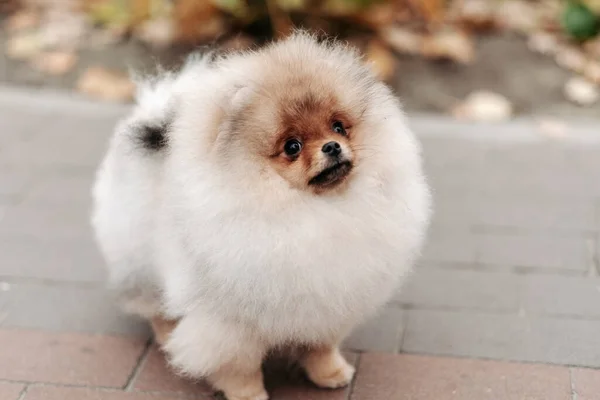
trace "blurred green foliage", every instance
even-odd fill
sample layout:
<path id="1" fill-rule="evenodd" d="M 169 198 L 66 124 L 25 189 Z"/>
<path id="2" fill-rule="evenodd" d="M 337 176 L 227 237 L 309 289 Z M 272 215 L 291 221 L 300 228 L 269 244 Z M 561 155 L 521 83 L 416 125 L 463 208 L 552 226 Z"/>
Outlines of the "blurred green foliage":
<path id="1" fill-rule="evenodd" d="M 570 2 L 566 6 L 561 19 L 562 25 L 564 29 L 569 35 L 578 40 L 585 40 L 593 37 L 598 34 L 600 27 L 600 19 L 587 5 L 582 3 Z"/>

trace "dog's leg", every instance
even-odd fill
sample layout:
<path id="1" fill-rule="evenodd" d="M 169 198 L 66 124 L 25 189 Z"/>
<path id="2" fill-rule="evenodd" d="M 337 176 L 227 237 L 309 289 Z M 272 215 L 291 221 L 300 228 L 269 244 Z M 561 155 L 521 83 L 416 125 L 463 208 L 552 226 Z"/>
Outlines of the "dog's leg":
<path id="1" fill-rule="evenodd" d="M 205 378 L 217 389 L 223 391 L 228 400 L 267 400 L 268 396 L 264 386 L 261 366 L 266 350 L 266 346 L 258 340 L 251 330 L 239 324 L 225 321 L 211 314 L 200 311 L 194 311 L 183 318 L 171 333 L 163 348 L 169 355 L 170 363 L 178 370 L 185 374 L 195 378 Z"/>
<path id="2" fill-rule="evenodd" d="M 338 388 L 346 386 L 351 382 L 354 375 L 355 369 L 344 359 L 337 346 L 320 346 L 309 350 L 301 359 L 300 363 L 313 383 L 322 388 Z"/>
<path id="3" fill-rule="evenodd" d="M 226 396 L 228 400 L 268 400 L 268 395 L 264 387 L 263 376 L 261 368 L 261 363 L 248 363 L 247 360 L 235 360 L 223 366 L 219 370 L 208 377 L 208 381 L 216 388 L 222 390 Z"/>
<path id="4" fill-rule="evenodd" d="M 163 347 L 167 341 L 171 333 L 175 328 L 177 324 L 178 320 L 167 319 L 160 315 L 151 318 L 150 322 L 154 335 L 156 343 L 161 347 Z"/>

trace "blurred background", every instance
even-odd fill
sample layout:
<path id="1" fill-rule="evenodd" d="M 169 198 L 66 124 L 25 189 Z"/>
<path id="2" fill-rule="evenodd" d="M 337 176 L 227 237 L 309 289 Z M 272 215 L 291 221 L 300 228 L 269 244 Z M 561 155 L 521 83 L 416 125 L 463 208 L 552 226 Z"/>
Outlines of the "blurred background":
<path id="1" fill-rule="evenodd" d="M 126 75 L 128 67 L 153 72 L 157 64 L 170 68 L 177 65 L 188 52 L 206 47 L 232 49 L 253 48 L 273 38 L 285 36 L 295 27 L 302 27 L 341 38 L 361 48 L 382 78 L 396 88 L 410 111 L 430 111 L 448 113 L 458 118 L 491 120 L 504 119 L 520 113 L 545 113 L 597 115 L 600 78 L 600 0 L 343 0 L 1 0 L 2 24 L 0 39 L 4 59 L 0 65 L 0 79 L 13 83 L 73 89 L 92 97 L 113 101 L 129 101 L 134 90 Z"/>
<path id="2" fill-rule="evenodd" d="M 105 267 L 90 230 L 91 185 L 115 123 L 129 112 L 135 89 L 127 70 L 153 73 L 159 68 L 176 68 L 189 52 L 218 48 L 229 50 L 254 48 L 300 27 L 342 39 L 359 48 L 375 70 L 401 97 L 412 127 L 423 146 L 425 171 L 434 193 L 435 213 L 422 256 L 412 276 L 379 315 L 358 328 L 343 345 L 360 368 L 355 385 L 345 391 L 321 392 L 300 381 L 299 386 L 285 383 L 272 391 L 274 400 L 308 399 L 397 400 L 459 399 L 600 400 L 600 5 L 597 0 L 0 0 L 0 400 L 108 400 L 213 399 L 208 388 L 173 377 L 151 341 L 145 322 L 122 314 L 105 288 Z"/>

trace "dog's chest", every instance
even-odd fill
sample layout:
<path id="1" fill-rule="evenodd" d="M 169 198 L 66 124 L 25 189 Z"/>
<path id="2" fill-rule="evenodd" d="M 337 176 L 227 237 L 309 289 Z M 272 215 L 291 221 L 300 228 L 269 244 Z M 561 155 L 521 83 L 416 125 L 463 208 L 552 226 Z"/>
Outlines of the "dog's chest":
<path id="1" fill-rule="evenodd" d="M 277 332 L 284 341 L 287 336 L 300 337 L 306 341 L 352 324 L 386 300 L 396 284 L 409 267 L 405 262 L 407 248 L 393 239 L 396 224 L 364 217 L 352 218 L 342 213 L 332 213 L 328 219 L 308 216 L 290 221 L 253 216 L 232 214 L 229 218 L 203 218 L 200 225 L 204 228 L 186 239 L 190 241 L 185 247 L 194 249 L 188 254 L 191 264 L 189 281 L 197 281 L 202 290 L 191 290 L 201 303 L 218 312 L 249 323 L 266 332 Z"/>

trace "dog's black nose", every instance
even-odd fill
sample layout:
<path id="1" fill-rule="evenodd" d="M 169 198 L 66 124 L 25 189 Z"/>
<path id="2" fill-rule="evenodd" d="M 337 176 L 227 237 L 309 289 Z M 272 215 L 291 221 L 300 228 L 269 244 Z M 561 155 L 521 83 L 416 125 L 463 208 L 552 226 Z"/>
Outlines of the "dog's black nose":
<path id="1" fill-rule="evenodd" d="M 333 141 L 326 143 L 322 148 L 322 152 L 331 157 L 335 157 L 339 155 L 341 152 L 341 147 L 339 143 L 334 141 Z"/>

